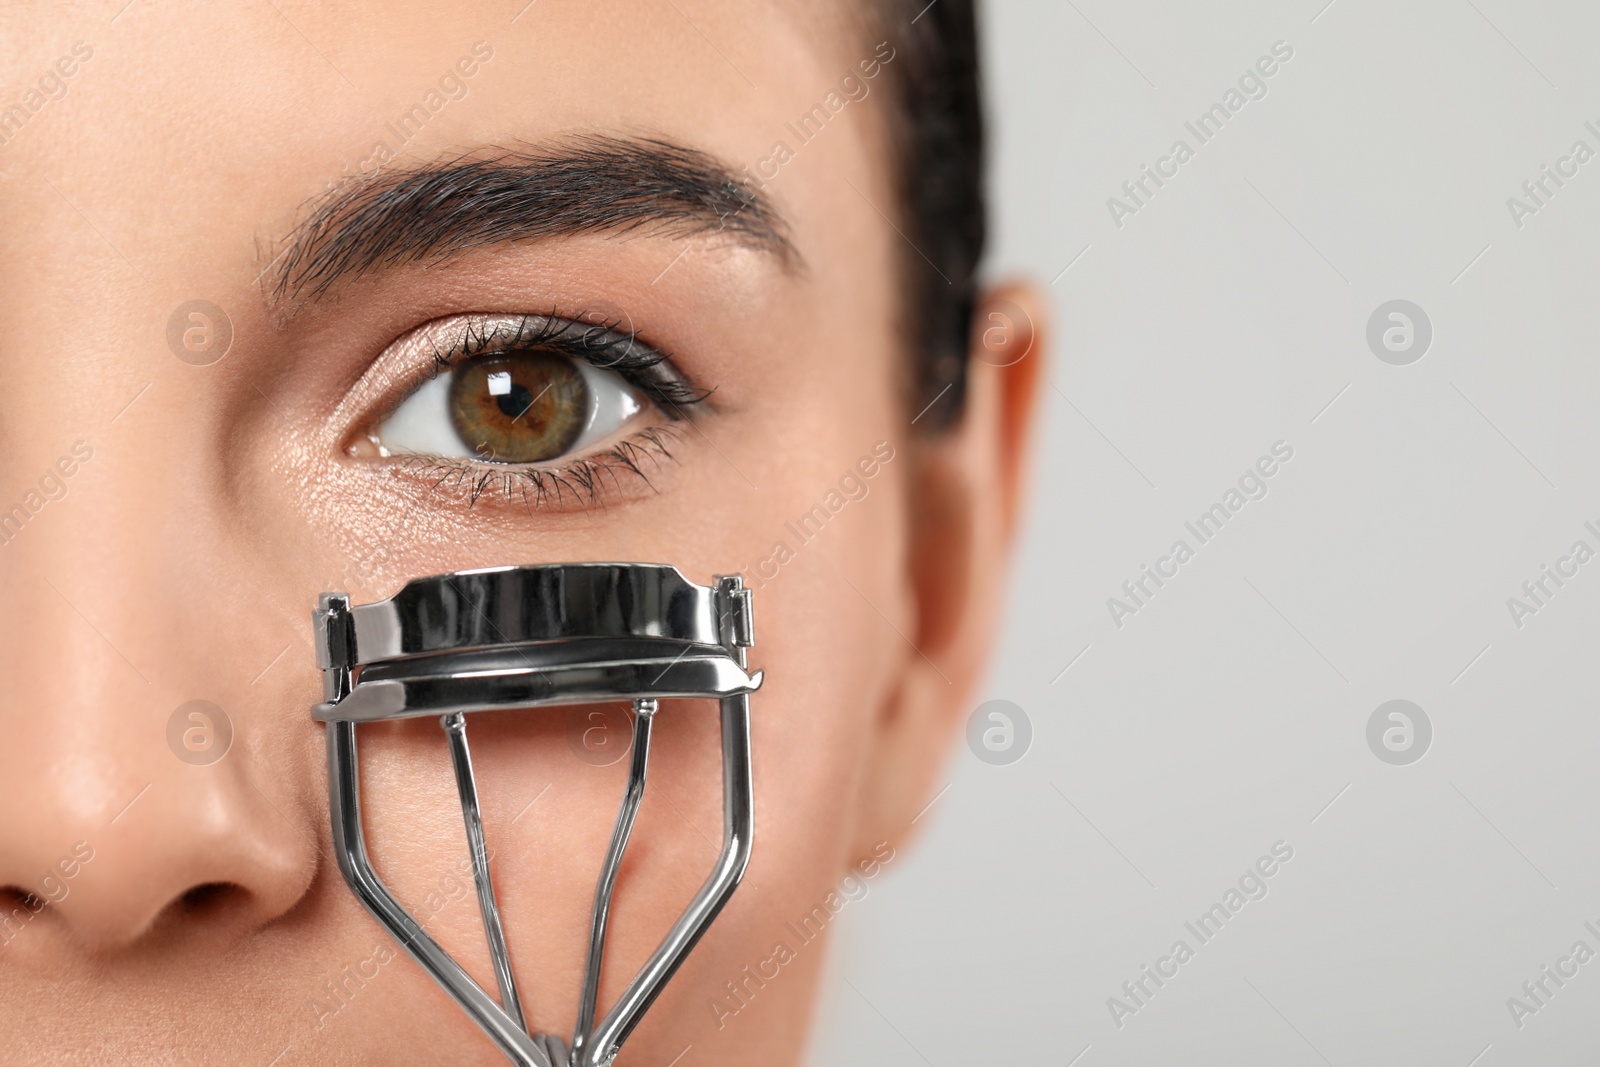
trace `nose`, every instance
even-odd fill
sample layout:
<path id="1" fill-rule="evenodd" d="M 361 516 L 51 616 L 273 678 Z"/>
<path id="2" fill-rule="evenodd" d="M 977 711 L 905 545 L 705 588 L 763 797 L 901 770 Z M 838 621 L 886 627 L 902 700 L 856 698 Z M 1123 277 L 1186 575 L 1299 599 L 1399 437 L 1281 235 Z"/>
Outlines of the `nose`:
<path id="1" fill-rule="evenodd" d="M 233 942 L 291 909 L 308 891 L 318 866 L 314 745 L 304 731 L 279 727 L 305 721 L 316 683 L 306 646 L 280 606 L 251 608 L 249 569 L 189 525 L 151 519 L 149 502 L 126 499 L 109 457 L 98 471 L 90 461 L 74 479 L 73 494 L 33 520 L 0 548 L 0 734 L 0 959 L 117 953 L 157 939 Z"/>

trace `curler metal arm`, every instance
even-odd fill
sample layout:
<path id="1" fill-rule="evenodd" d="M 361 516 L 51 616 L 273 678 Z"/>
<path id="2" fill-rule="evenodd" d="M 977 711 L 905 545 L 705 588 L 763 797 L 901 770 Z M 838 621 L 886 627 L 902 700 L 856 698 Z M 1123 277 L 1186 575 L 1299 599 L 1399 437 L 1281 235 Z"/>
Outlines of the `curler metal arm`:
<path id="1" fill-rule="evenodd" d="M 504 1010 L 522 1029 L 526 1028 L 511 968 L 499 910 L 490 876 L 487 851 L 479 808 L 478 797 L 466 735 L 465 715 L 458 712 L 442 717 L 441 724 L 448 736 L 470 852 L 474 878 L 489 949 Z"/>
<path id="2" fill-rule="evenodd" d="M 749 697 L 741 694 L 721 701 L 724 775 L 724 844 L 715 868 L 683 915 L 598 1028 L 592 1047 L 615 1051 L 623 1043 L 731 897 L 749 862 L 753 832 L 753 799 L 749 737 Z M 610 1059 L 594 1058 L 575 1062 L 574 1067 L 604 1067 Z"/>
<path id="3" fill-rule="evenodd" d="M 622 857 L 628 843 L 642 798 L 646 780 L 651 725 L 659 704 L 653 698 L 634 701 L 634 731 L 627 787 L 597 887 L 592 916 L 590 942 L 572 1049 L 579 1063 L 594 1023 L 609 910 Z"/>
<path id="4" fill-rule="evenodd" d="M 720 578 L 713 587 L 694 586 L 672 567 L 640 564 L 573 564 L 487 569 L 413 581 L 389 600 L 354 608 L 343 595 L 325 595 L 314 615 L 319 665 L 324 668 L 325 697 L 312 714 L 326 724 L 333 844 L 341 874 L 364 906 L 518 1067 L 610 1067 L 618 1051 L 733 894 L 750 859 L 753 824 L 749 694 L 761 685 L 761 673 L 747 674 L 744 649 L 753 643 L 750 596 L 738 577 Z M 495 891 L 466 730 L 466 715 L 479 710 L 540 708 L 622 698 L 634 702 L 633 744 L 625 792 L 596 887 L 583 985 L 570 1048 L 558 1037 L 531 1033 L 517 989 Z M 451 753 L 480 910 L 500 997 L 497 1003 L 404 909 L 372 869 L 362 832 L 356 723 L 438 713 Z M 720 703 L 725 835 L 717 863 L 690 905 L 599 1023 L 595 1022 L 612 901 L 645 789 L 652 727 L 662 697 L 714 698 Z"/>
<path id="5" fill-rule="evenodd" d="M 517 1067 L 564 1067 L 562 1061 L 552 1059 L 542 1045 L 502 1009 L 464 969 L 406 912 L 373 870 L 366 850 L 360 815 L 359 782 L 355 724 L 346 722 L 332 722 L 327 729 L 334 853 L 344 878 L 363 905 L 384 926 L 407 953 L 446 991 Z"/>

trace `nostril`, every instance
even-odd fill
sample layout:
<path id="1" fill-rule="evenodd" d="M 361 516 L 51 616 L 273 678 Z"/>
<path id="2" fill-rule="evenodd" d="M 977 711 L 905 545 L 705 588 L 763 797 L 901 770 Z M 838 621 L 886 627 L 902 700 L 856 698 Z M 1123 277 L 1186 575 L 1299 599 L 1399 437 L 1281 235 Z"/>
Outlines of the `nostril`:
<path id="1" fill-rule="evenodd" d="M 179 902 L 183 911 L 191 915 L 219 910 L 231 900 L 244 894 L 244 890 L 236 884 L 224 882 L 215 882 L 194 886 L 183 894 Z"/>
<path id="2" fill-rule="evenodd" d="M 19 906 L 34 911 L 40 910 L 47 902 L 42 896 L 28 889 L 14 885 L 0 886 L 0 912 L 8 913 Z"/>
<path id="3" fill-rule="evenodd" d="M 248 917 L 258 903 L 254 895 L 243 885 L 228 880 L 194 884 L 172 900 L 155 921 L 156 939 L 171 944 L 173 938 L 199 938 L 206 941 L 229 936 L 229 931 L 237 931 L 239 919 Z"/>
<path id="4" fill-rule="evenodd" d="M 0 947 L 8 945 L 43 911 L 48 903 L 46 899 L 27 889 L 16 885 L 0 886 Z"/>

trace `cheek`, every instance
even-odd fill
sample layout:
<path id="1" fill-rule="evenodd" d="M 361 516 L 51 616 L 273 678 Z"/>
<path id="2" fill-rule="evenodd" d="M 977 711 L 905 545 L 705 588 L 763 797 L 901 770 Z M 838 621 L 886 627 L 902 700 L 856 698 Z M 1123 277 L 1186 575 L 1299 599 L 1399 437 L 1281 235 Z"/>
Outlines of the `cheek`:
<path id="1" fill-rule="evenodd" d="M 757 906 L 775 917 L 803 914 L 832 887 L 839 874 L 861 858 L 843 853 L 854 835 L 854 815 L 863 777 L 868 774 L 875 726 L 892 690 L 898 665 L 911 653 L 900 633 L 913 632 L 903 580 L 906 513 L 894 461 L 871 480 L 872 491 L 863 501 L 847 501 L 810 542 L 799 545 L 791 520 L 784 534 L 796 546 L 794 559 L 756 594 L 758 644 L 751 662 L 767 671 L 767 683 L 755 699 L 755 752 L 758 791 L 767 801 L 761 808 L 760 838 L 752 866 L 768 895 Z M 813 491 L 792 493 L 781 513 L 786 519 L 817 503 L 859 454 L 838 448 L 803 481 Z"/>

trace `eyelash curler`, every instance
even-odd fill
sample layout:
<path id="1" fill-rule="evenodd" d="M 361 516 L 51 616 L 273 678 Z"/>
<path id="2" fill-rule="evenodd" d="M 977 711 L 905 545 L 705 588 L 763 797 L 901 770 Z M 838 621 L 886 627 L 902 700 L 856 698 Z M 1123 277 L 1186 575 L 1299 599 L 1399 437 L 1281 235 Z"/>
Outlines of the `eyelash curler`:
<path id="1" fill-rule="evenodd" d="M 581 563 L 469 570 L 413 580 L 387 600 L 353 607 L 345 594 L 323 594 L 313 615 L 317 661 L 324 674 L 324 701 L 312 713 L 326 728 L 332 840 L 341 874 L 365 908 L 519 1067 L 606 1067 L 733 893 L 749 861 L 753 829 L 753 796 L 749 734 L 749 694 L 761 686 L 762 672 L 746 673 L 746 649 L 754 644 L 751 593 L 737 576 L 717 578 L 711 587 L 693 584 L 672 566 L 634 563 Z M 626 788 L 596 889 L 583 987 L 570 1048 L 559 1037 L 528 1032 L 495 898 L 466 732 L 469 713 L 496 709 L 541 709 L 631 698 L 635 717 Z M 663 698 L 708 698 L 720 701 L 724 797 L 724 844 L 710 876 L 646 964 L 599 1022 L 595 1023 L 608 916 L 619 868 L 645 788 L 652 720 Z M 386 888 L 371 866 L 363 836 L 356 735 L 358 723 L 438 715 L 452 758 L 481 915 L 499 993 L 498 1002 L 433 939 Z"/>

